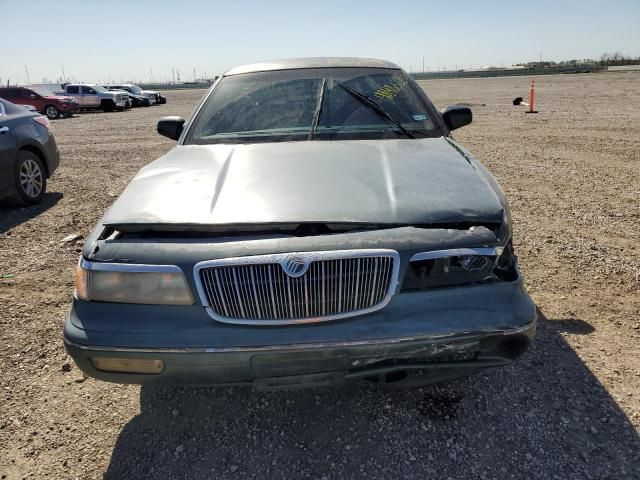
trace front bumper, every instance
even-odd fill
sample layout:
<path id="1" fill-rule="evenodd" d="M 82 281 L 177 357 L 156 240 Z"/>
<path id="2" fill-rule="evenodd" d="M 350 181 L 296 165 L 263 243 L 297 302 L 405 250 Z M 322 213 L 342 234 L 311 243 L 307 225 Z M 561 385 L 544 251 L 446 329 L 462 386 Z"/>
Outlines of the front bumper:
<path id="1" fill-rule="evenodd" d="M 90 376 L 103 380 L 121 383 L 206 384 L 251 384 L 258 388 L 284 388 L 338 384 L 350 379 L 375 376 L 410 370 L 425 370 L 437 381 L 478 372 L 484 368 L 507 364 L 524 352 L 535 334 L 537 314 L 534 305 L 519 280 L 511 282 L 396 294 L 384 309 L 362 316 L 319 324 L 264 327 L 222 324 L 210 318 L 201 306 L 162 306 L 113 304 L 75 301 L 65 323 L 64 338 L 66 349 L 79 367 Z M 161 360 L 164 368 L 157 374 L 116 373 L 98 370 L 91 359 L 96 357 Z"/>
<path id="2" fill-rule="evenodd" d="M 51 177 L 58 167 L 60 162 L 60 158 L 59 149 L 55 140 L 54 136 L 50 133 L 46 141 L 42 145 L 46 163 L 47 173 L 47 178 Z"/>
<path id="3" fill-rule="evenodd" d="M 80 111 L 80 105 L 77 103 L 60 103 L 59 106 L 60 111 L 64 113 L 76 113 Z"/>

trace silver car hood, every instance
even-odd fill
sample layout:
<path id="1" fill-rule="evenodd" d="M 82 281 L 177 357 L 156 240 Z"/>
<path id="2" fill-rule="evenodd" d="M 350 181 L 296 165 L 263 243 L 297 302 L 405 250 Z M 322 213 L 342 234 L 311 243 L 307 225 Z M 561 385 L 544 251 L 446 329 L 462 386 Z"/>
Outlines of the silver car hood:
<path id="1" fill-rule="evenodd" d="M 461 222 L 502 222 L 505 208 L 484 169 L 474 166 L 475 161 L 466 157 L 444 137 L 414 140 L 311 141 L 234 145 L 177 146 L 160 158 L 141 169 L 104 217 L 103 224 L 113 226 L 206 226 L 297 223 L 308 222 L 331 223 L 362 223 L 407 225 Z"/>

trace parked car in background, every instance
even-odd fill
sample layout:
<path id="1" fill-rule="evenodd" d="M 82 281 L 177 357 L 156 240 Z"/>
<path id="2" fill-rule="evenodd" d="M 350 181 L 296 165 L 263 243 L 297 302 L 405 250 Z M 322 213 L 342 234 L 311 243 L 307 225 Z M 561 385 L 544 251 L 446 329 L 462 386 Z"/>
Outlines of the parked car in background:
<path id="1" fill-rule="evenodd" d="M 47 181 L 59 165 L 59 151 L 52 133 L 49 129 L 49 119 L 39 114 L 0 98 L 0 200 L 7 200 L 14 204 L 23 205 L 33 204 L 39 202 L 45 193 Z"/>
<path id="2" fill-rule="evenodd" d="M 156 100 L 156 104 L 165 104 L 168 102 L 167 101 L 166 97 L 165 97 L 158 92 L 154 91 L 146 91 L 154 95 Z"/>
<path id="3" fill-rule="evenodd" d="M 127 91 L 136 95 L 140 95 L 145 96 L 150 99 L 152 104 L 166 104 L 166 98 L 156 91 L 148 90 L 144 90 L 140 87 L 136 85 L 132 84 L 119 84 L 117 85 L 112 85 L 112 87 L 123 90 Z"/>
<path id="4" fill-rule="evenodd" d="M 130 99 L 132 107 L 147 107 L 151 105 L 155 101 L 150 94 L 136 94 L 130 91 L 125 88 L 120 86 L 108 85 L 104 85 L 104 89 L 105 88 L 111 91 L 119 92 L 127 95 Z"/>
<path id="5" fill-rule="evenodd" d="M 18 105 L 30 105 L 36 108 L 36 110 L 51 119 L 55 119 L 61 116 L 71 116 L 78 111 L 80 107 L 78 100 L 70 96 L 62 95 L 57 95 L 45 89 L 38 87 L 0 87 L 0 97 Z"/>
<path id="6" fill-rule="evenodd" d="M 125 110 L 127 109 L 131 109 L 133 106 L 133 100 L 130 95 L 126 92 L 122 92 L 125 94 Z"/>
<path id="7" fill-rule="evenodd" d="M 537 311 L 523 284 L 513 247 L 510 209 L 501 188 L 482 163 L 452 138 L 451 131 L 471 123 L 471 109 L 454 105 L 439 113 L 420 86 L 397 65 L 381 60 L 350 58 L 316 58 L 275 61 L 231 69 L 209 90 L 189 121 L 169 116 L 158 122 L 159 133 L 179 142 L 169 153 L 142 168 L 88 237 L 78 264 L 72 307 L 64 325 L 64 342 L 75 363 L 91 377 L 122 383 L 249 384 L 261 390 L 339 384 L 351 379 L 364 379 L 392 387 L 414 387 L 477 373 L 484 369 L 508 364 L 525 352 L 536 331 Z"/>
<path id="8" fill-rule="evenodd" d="M 122 110 L 126 108 L 127 97 L 122 93 L 112 92 L 99 85 L 93 84 L 63 84 L 65 94 L 78 100 L 80 108 L 85 109 L 101 109 L 105 111 Z"/>

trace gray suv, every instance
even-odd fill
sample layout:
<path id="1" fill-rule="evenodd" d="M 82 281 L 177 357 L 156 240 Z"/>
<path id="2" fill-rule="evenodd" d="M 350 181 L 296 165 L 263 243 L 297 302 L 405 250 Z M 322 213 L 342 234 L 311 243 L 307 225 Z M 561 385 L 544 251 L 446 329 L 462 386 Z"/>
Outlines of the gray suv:
<path id="1" fill-rule="evenodd" d="M 509 364 L 526 350 L 536 330 L 536 310 L 523 285 L 513 248 L 510 212 L 503 193 L 487 169 L 451 137 L 451 131 L 472 122 L 469 108 L 456 105 L 438 113 L 421 88 L 397 66 L 386 61 L 352 58 L 315 58 L 286 60 L 234 68 L 221 77 L 206 94 L 189 123 L 178 117 L 164 117 L 158 124 L 158 132 L 179 142 L 169 153 L 141 169 L 88 237 L 79 261 L 72 307 L 64 325 L 64 345 L 79 367 L 92 377 L 122 383 L 246 384 L 261 389 L 332 385 L 359 378 L 394 387 L 413 387 L 476 373 L 485 368 Z"/>

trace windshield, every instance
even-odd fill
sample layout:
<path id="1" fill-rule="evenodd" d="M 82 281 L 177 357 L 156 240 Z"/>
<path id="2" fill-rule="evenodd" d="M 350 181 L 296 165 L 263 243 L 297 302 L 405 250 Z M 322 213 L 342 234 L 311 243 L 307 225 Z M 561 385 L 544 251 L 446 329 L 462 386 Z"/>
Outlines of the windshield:
<path id="1" fill-rule="evenodd" d="M 224 77 L 211 93 L 195 119 L 186 139 L 185 144 L 277 142 L 283 141 L 406 138 L 442 137 L 443 132 L 436 120 L 436 111 L 424 93 L 404 72 L 394 69 L 364 68 L 328 68 L 324 69 L 306 69 L 260 72 Z"/>
<path id="2" fill-rule="evenodd" d="M 140 94 L 142 93 L 142 89 L 138 86 L 134 85 L 130 85 L 125 87 L 127 90 L 135 94 Z"/>
<path id="3" fill-rule="evenodd" d="M 55 96 L 55 94 L 50 91 L 43 88 L 35 87 L 30 87 L 30 90 L 35 93 L 43 97 L 48 97 Z"/>
<path id="4" fill-rule="evenodd" d="M 90 88 L 93 88 L 95 91 L 100 92 L 104 92 L 108 91 L 108 90 L 101 86 L 95 85 Z"/>

